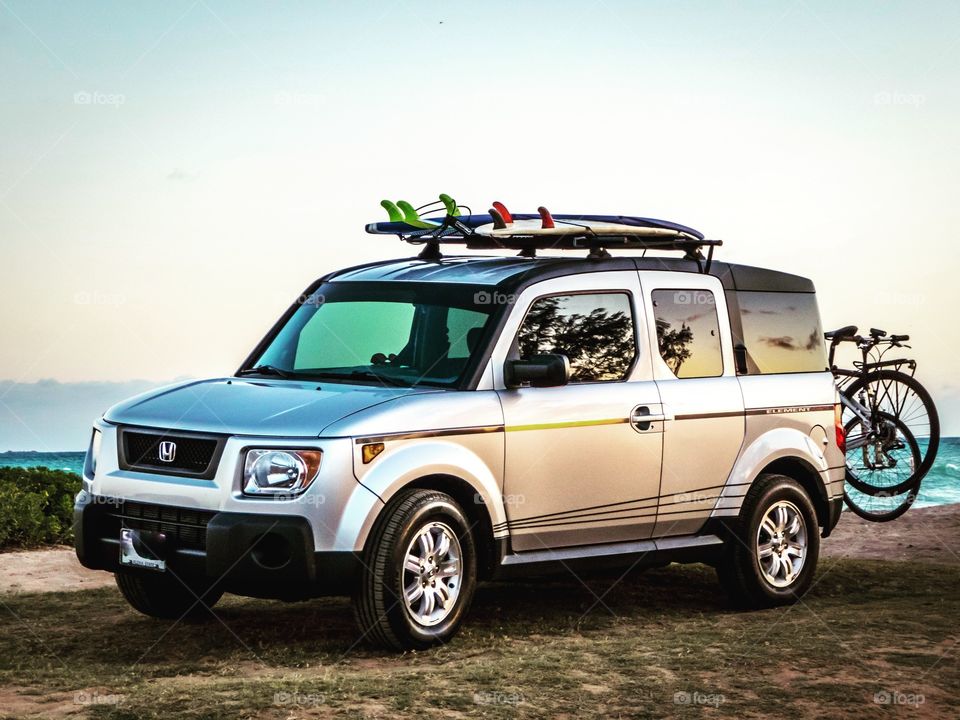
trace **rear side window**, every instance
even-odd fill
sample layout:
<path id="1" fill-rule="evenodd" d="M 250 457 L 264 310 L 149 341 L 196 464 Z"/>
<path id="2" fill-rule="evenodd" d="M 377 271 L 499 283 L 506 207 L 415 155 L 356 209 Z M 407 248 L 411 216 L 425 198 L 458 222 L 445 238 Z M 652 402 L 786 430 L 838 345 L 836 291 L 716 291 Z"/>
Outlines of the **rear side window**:
<path id="1" fill-rule="evenodd" d="M 678 378 L 693 378 L 714 377 L 722 375 L 723 367 L 716 299 L 712 292 L 701 290 L 664 289 L 651 292 L 660 353 L 665 363 Z"/>
<path id="2" fill-rule="evenodd" d="M 737 296 L 743 332 L 742 342 L 746 349 L 748 374 L 766 374 L 823 371 L 827 366 L 823 335 L 815 294 L 811 293 L 737 291 Z"/>
<path id="3" fill-rule="evenodd" d="M 630 299 L 626 293 L 610 292 L 606 293 L 562 295 L 540 298 L 531 305 L 518 332 L 517 343 L 520 358 L 527 358 L 534 355 L 552 353 L 566 355 L 571 365 L 571 382 L 623 381 L 629 371 L 636 355 L 635 331 Z"/>

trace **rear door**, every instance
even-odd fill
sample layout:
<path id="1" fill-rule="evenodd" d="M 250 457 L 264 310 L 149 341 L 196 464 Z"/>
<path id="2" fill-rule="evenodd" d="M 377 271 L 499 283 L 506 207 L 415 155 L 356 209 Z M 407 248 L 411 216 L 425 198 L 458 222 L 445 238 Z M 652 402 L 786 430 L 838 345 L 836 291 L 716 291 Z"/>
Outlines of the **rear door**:
<path id="1" fill-rule="evenodd" d="M 656 519 L 662 445 L 662 421 L 642 422 L 642 415 L 660 416 L 661 408 L 657 387 L 650 377 L 648 339 L 637 321 L 645 315 L 636 271 L 592 273 L 585 277 L 565 277 L 539 283 L 516 299 L 516 306 L 494 353 L 495 376 L 505 421 L 504 494 L 513 550 L 524 551 L 641 539 L 651 536 Z M 506 389 L 503 384 L 503 363 L 509 359 L 545 352 L 567 354 L 572 366 L 572 382 L 564 387 Z"/>
<path id="2" fill-rule="evenodd" d="M 695 533 L 703 526 L 715 505 L 739 454 L 744 436 L 744 404 L 734 367 L 730 327 L 721 284 L 716 277 L 691 273 L 661 272 L 641 272 L 641 282 L 647 313 L 647 321 L 656 332 L 650 336 L 653 373 L 662 401 L 665 417 L 663 443 L 663 463 L 657 520 L 654 535 L 658 537 Z"/>

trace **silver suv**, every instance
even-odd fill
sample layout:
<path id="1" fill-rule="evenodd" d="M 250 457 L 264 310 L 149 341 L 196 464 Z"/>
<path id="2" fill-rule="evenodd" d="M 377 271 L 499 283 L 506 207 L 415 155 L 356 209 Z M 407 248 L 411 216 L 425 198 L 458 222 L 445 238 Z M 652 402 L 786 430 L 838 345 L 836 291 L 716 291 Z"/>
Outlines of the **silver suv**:
<path id="1" fill-rule="evenodd" d="M 335 593 L 353 595 L 356 619 L 365 638 L 393 648 L 422 648 L 450 640 L 468 611 L 478 581 L 613 565 L 707 562 L 715 566 L 722 584 L 739 604 L 764 606 L 795 601 L 811 585 L 821 541 L 839 520 L 845 469 L 834 384 L 827 365 L 813 283 L 786 273 L 690 258 L 523 257 L 440 257 L 382 262 L 331 273 L 307 289 L 232 376 L 176 384 L 118 404 L 96 422 L 77 504 L 76 554 L 86 567 L 114 572 L 121 592 L 134 608 L 151 616 L 175 619 L 213 605 L 223 592 L 293 601 Z"/>

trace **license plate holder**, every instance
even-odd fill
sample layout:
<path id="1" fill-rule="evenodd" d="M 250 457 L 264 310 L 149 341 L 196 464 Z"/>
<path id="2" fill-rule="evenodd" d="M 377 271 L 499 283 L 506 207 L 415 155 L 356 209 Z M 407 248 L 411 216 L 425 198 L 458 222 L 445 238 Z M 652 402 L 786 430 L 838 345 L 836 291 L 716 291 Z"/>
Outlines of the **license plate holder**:
<path id="1" fill-rule="evenodd" d="M 166 572 L 166 561 L 159 555 L 166 539 L 163 533 L 122 528 L 120 540 L 120 562 L 122 566 L 133 567 L 162 572 Z"/>

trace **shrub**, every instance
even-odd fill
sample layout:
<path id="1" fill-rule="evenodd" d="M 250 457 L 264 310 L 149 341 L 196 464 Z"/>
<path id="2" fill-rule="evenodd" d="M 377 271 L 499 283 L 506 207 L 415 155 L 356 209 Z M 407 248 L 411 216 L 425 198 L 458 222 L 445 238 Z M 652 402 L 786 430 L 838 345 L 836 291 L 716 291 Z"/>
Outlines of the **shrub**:
<path id="1" fill-rule="evenodd" d="M 0 469 L 0 549 L 23 548 L 45 544 L 68 543 L 73 540 L 72 519 L 74 498 L 81 486 L 81 476 L 71 472 L 40 467 L 31 468 L 7 467 Z"/>

